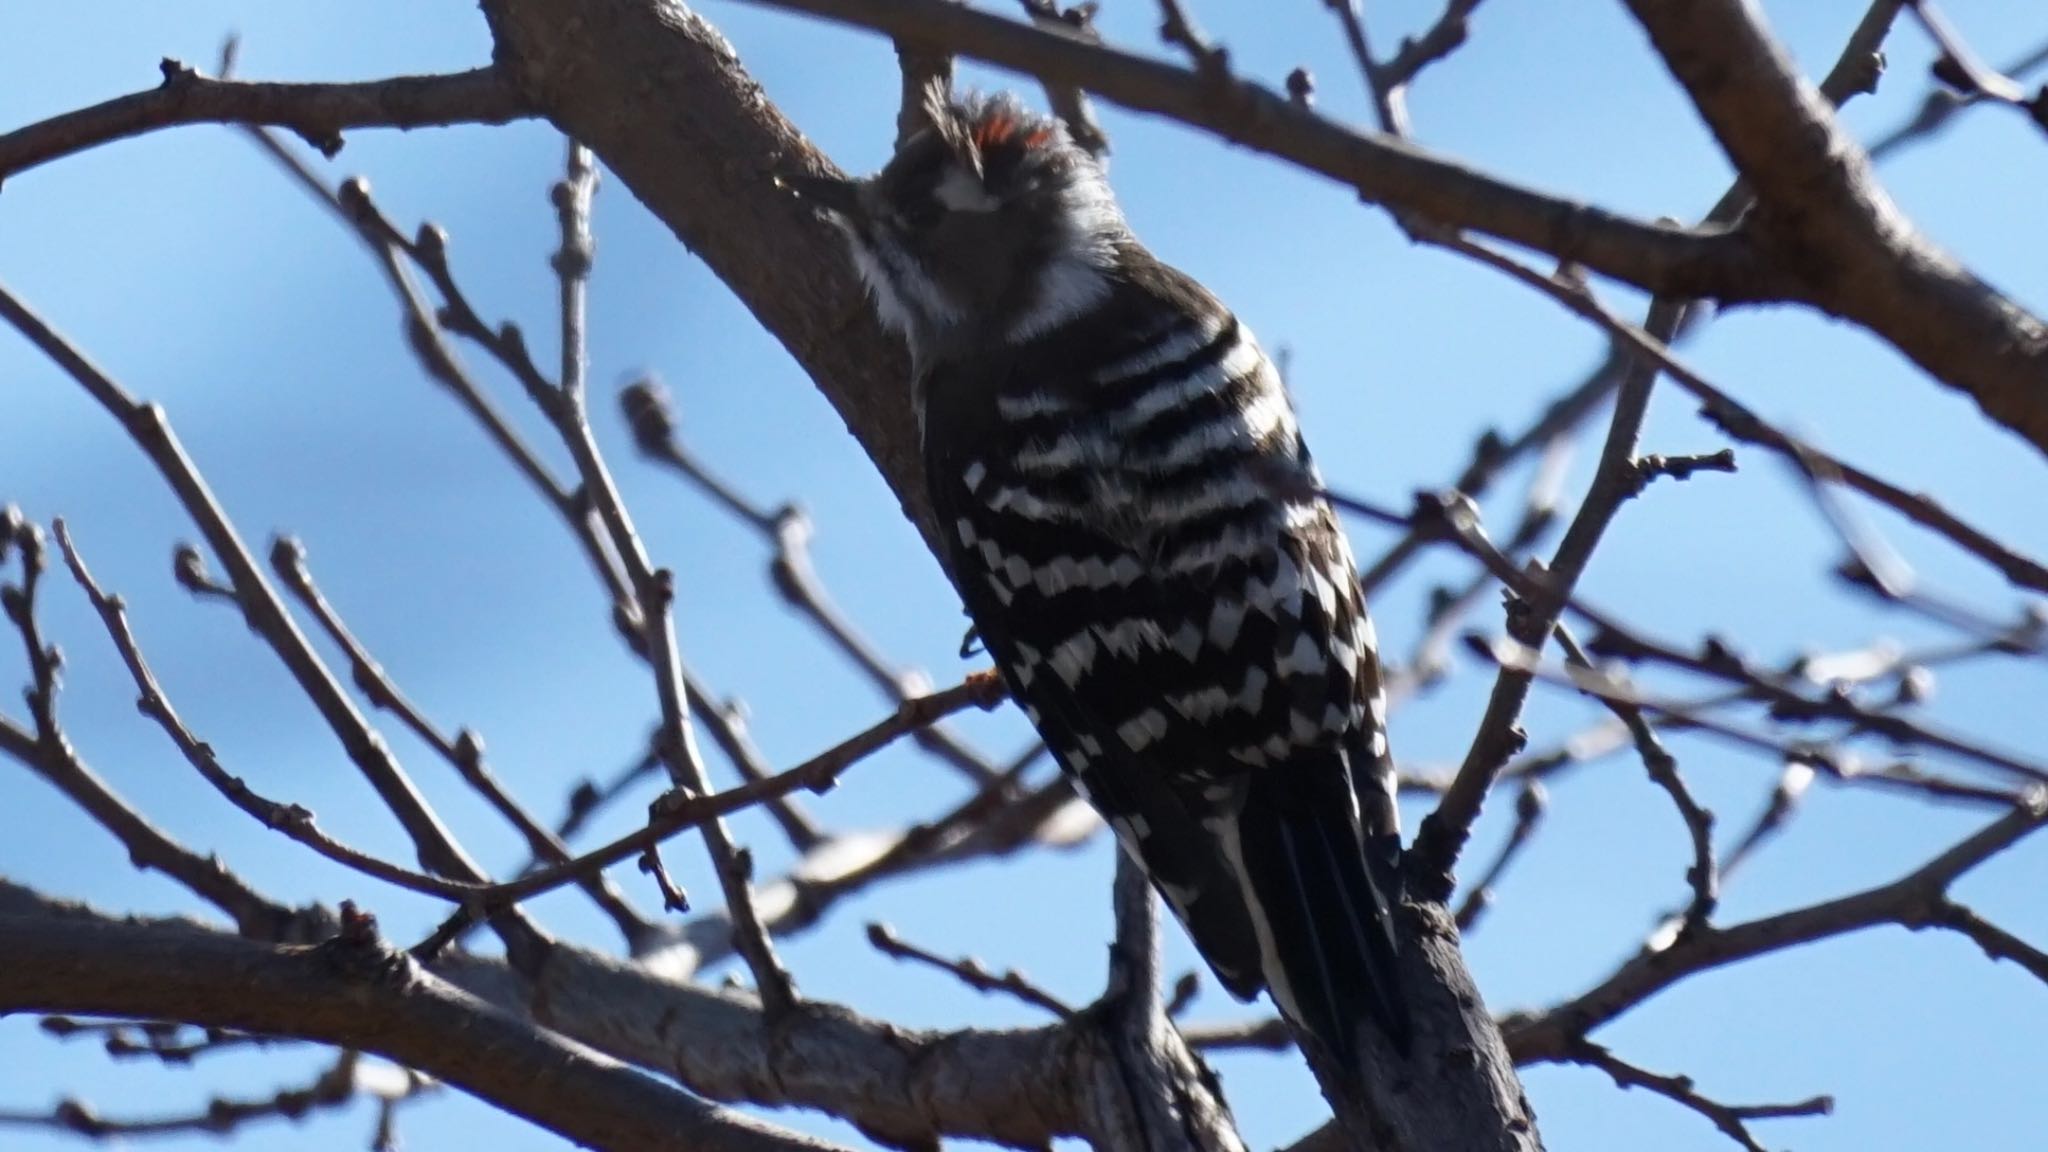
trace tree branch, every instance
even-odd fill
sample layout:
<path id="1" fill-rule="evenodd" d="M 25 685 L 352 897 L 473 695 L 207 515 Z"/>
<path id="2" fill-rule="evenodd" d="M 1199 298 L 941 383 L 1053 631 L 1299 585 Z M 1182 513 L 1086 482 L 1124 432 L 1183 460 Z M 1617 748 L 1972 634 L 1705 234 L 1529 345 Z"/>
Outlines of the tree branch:
<path id="1" fill-rule="evenodd" d="M 423 864 L 432 871 L 470 884 L 483 881 L 483 871 L 470 860 L 312 647 L 274 591 L 172 431 L 168 418 L 160 406 L 138 401 L 5 289 L 0 287 L 0 317 L 17 329 L 116 419 L 162 475 L 228 571 L 246 622 L 276 653 L 345 748 L 348 755 L 409 834 Z M 505 923 L 524 937 L 534 931 L 516 916 Z"/>
<path id="2" fill-rule="evenodd" d="M 403 77 L 357 83 L 262 83 L 211 79 L 168 57 L 162 63 L 163 82 L 155 88 L 103 102 L 0 135 L 0 183 L 30 168 L 120 139 L 168 127 L 204 123 L 270 125 L 291 130 L 330 157 L 341 148 L 343 129 L 376 127 L 413 128 L 467 123 L 500 124 L 537 114 L 520 93 L 493 67 L 453 74 Z"/>
<path id="3" fill-rule="evenodd" d="M 1469 228 L 1579 264 L 1654 292 L 1732 300 L 1771 296 L 1775 277 L 1738 234 L 1638 222 L 1505 183 L 1390 137 L 1361 134 L 1262 86 L 1232 76 L 1213 54 L 1201 54 L 1191 67 L 1177 66 L 940 0 L 750 0 L 896 36 L 913 32 L 956 53 L 1034 76 L 1044 82 L 1078 87 L 1135 110 L 1157 113 L 1328 177 L 1399 213 L 1417 213 L 1450 227 Z"/>
<path id="4" fill-rule="evenodd" d="M 1803 282 L 1798 296 L 1874 331 L 1941 382 L 1972 397 L 1987 415 L 2048 454 L 2048 325 L 1978 278 L 1916 230 L 1873 176 L 1868 155 L 1839 125 L 1820 93 L 1806 83 L 1750 5 L 1738 0 L 1629 0 L 1629 7 L 1761 203 L 1749 230 Z"/>
<path id="5" fill-rule="evenodd" d="M 0 1012 L 28 1011 L 151 1017 L 301 1038 L 374 1053 L 423 1071 L 583 1145 L 622 1152 L 822 1152 L 831 1145 L 783 1131 L 697 1100 L 521 1021 L 421 969 L 377 938 L 373 920 L 344 906 L 342 934 L 313 947 L 265 945 L 207 931 L 179 921 L 113 920 L 76 906 L 57 904 L 0 880 L 0 952 L 10 959 L 0 971 Z"/>
<path id="6" fill-rule="evenodd" d="M 1834 900 L 1727 927 L 1704 927 L 1661 948 L 1645 948 L 1597 985 L 1562 1005 L 1508 1021 L 1504 1027 L 1518 1063 L 1570 1061 L 1572 1044 L 1669 987 L 1695 975 L 1770 952 L 1888 924 L 1914 928 L 1937 927 L 1955 931 L 1979 943 L 1993 957 L 2010 957 L 2047 982 L 2048 967 L 2038 950 L 2013 946 L 2017 939 L 1970 916 L 1958 915 L 1947 891 L 1961 876 L 2048 824 L 2048 792 L 2037 788 L 1992 822 L 1916 870 L 1893 882 Z"/>

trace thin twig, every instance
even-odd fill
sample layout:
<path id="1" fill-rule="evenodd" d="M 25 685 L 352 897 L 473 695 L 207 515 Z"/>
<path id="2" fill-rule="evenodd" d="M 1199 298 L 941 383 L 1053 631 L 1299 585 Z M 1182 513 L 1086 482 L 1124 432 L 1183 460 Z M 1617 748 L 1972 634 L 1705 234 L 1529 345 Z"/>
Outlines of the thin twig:
<path id="1" fill-rule="evenodd" d="M 1381 69 L 1383 83 L 1396 88 L 1410 84 L 1429 66 L 1444 59 L 1464 44 L 1469 34 L 1468 23 L 1482 0 L 1448 0 L 1442 13 L 1420 37 L 1404 38 L 1397 52 Z"/>
<path id="2" fill-rule="evenodd" d="M 313 812 L 300 806 L 271 800 L 223 768 L 210 745 L 196 737 L 174 710 L 141 651 L 128 622 L 125 601 L 100 589 L 73 543 L 62 519 L 54 522 L 55 536 L 74 578 L 85 593 L 115 645 L 139 692 L 138 708 L 165 732 L 189 763 L 224 797 L 255 820 L 337 863 L 396 886 L 449 899 L 460 899 L 478 885 L 442 878 L 396 865 L 344 844 L 320 830 Z"/>
<path id="3" fill-rule="evenodd" d="M 1065 125 L 1074 143 L 1104 163 L 1110 151 L 1110 142 L 1095 113 L 1093 104 L 1085 90 L 1078 86 L 1049 83 L 1044 85 L 1049 107 Z M 1093 0 L 1063 7 L 1054 0 L 1019 0 L 1035 27 L 1058 31 L 1091 43 L 1101 43 L 1101 37 L 1093 22 L 1099 5 Z"/>
<path id="4" fill-rule="evenodd" d="M 1003 994 L 1050 1013 L 1061 1020 L 1072 1020 L 1077 1011 L 1012 968 L 996 975 L 972 957 L 956 960 L 947 958 L 902 940 L 889 926 L 881 923 L 870 923 L 867 928 L 867 938 L 872 947 L 894 959 L 917 962 L 950 974 L 967 986 L 985 994 Z"/>
<path id="5" fill-rule="evenodd" d="M 218 1136 L 236 1133 L 255 1121 L 278 1119 L 300 1121 L 314 1112 L 343 1108 L 358 1097 L 357 1053 L 344 1050 L 308 1083 L 281 1089 L 259 1100 L 216 1097 L 194 1112 L 145 1118 L 107 1118 L 80 1100 L 65 1098 L 47 1112 L 0 1111 L 0 1127 L 28 1127 L 63 1131 L 97 1142 L 119 1143 L 123 1138 L 205 1133 Z"/>
<path id="6" fill-rule="evenodd" d="M 1539 780 L 1525 779 L 1517 795 L 1514 823 L 1494 860 L 1469 887 L 1455 914 L 1455 921 L 1460 932 L 1469 934 L 1492 904 L 1494 890 L 1501 878 L 1531 840 L 1547 809 L 1547 794 Z"/>
<path id="7" fill-rule="evenodd" d="M 283 535 L 272 542 L 271 565 L 278 579 L 313 617 L 349 660 L 352 679 L 372 706 L 392 714 L 451 765 L 465 781 L 522 834 L 535 858 L 554 865 L 565 862 L 572 856 L 566 846 L 506 791 L 487 766 L 482 738 L 466 727 L 451 739 L 406 697 L 348 627 L 314 582 L 302 543 Z M 579 879 L 579 885 L 629 942 L 646 940 L 655 930 L 653 924 L 636 912 L 606 876 L 598 872 Z"/>
<path id="8" fill-rule="evenodd" d="M 84 1021 L 61 1015 L 42 1017 L 38 1026 L 44 1033 L 62 1040 L 98 1036 L 108 1056 L 118 1059 L 146 1058 L 171 1066 L 189 1066 L 202 1057 L 233 1051 L 296 1043 L 279 1037 L 213 1028 L 198 1029 L 198 1038 L 186 1038 L 192 1027 L 175 1020 L 128 1020 Z"/>
<path id="9" fill-rule="evenodd" d="M 814 529 L 803 508 L 791 502 L 772 509 L 743 495 L 689 450 L 677 433 L 678 419 L 669 393 L 656 379 L 644 378 L 626 387 L 619 400 L 642 457 L 670 468 L 756 534 L 771 548 L 769 580 L 783 602 L 814 626 L 888 698 L 896 704 L 930 687 L 922 673 L 897 668 L 850 622 L 828 594 L 812 560 L 809 545 Z M 975 782 L 984 786 L 998 774 L 994 765 L 960 741 L 942 724 L 916 733 L 919 746 Z"/>
<path id="10" fill-rule="evenodd" d="M 1756 1105 L 1726 1105 L 1700 1094 L 1690 1077 L 1657 1074 L 1622 1060 L 1600 1045 L 1583 1040 L 1574 1045 L 1565 1061 L 1603 1070 L 1621 1089 L 1643 1088 L 1671 1100 L 1701 1115 L 1748 1152 L 1768 1152 L 1748 1131 L 1747 1122 L 1760 1119 L 1830 1115 L 1834 1106 L 1833 1097 L 1824 1095 L 1793 1103 Z"/>
<path id="11" fill-rule="evenodd" d="M 2016 80 L 1983 64 L 1941 13 L 1931 0 L 1906 0 L 1906 5 L 1938 50 L 1939 57 L 1933 67 L 1934 76 L 1970 98 L 1986 100 L 2018 109 L 2048 131 L 2048 87 L 2031 100 Z"/>
<path id="12" fill-rule="evenodd" d="M 816 792 L 828 791 L 847 768 L 923 723 L 968 707 L 992 707 L 1004 697 L 1002 683 L 993 673 L 982 672 L 952 688 L 903 704 L 889 717 L 815 757 L 770 778 L 707 795 L 673 792 L 654 802 L 648 825 L 562 864 L 536 870 L 509 882 L 464 888 L 460 894 L 466 905 L 430 939 L 438 940 L 460 930 L 482 912 L 512 904 L 576 881 L 581 876 L 627 859 L 682 831 L 757 804 L 768 798 L 806 789 Z M 440 945 L 418 947 L 414 951 L 431 955 Z"/>
<path id="13" fill-rule="evenodd" d="M 271 647 L 334 733 L 353 762 L 407 832 L 422 862 L 436 873 L 470 885 L 485 881 L 484 872 L 467 856 L 303 635 L 178 441 L 162 408 L 138 401 L 5 289 L 0 287 L 0 315 L 87 391 L 127 432 L 164 477 L 227 571 L 248 624 Z M 499 922 L 510 943 L 533 944 L 536 930 L 514 911 Z"/>
<path id="14" fill-rule="evenodd" d="M 1681 917 L 1680 935 L 1705 926 L 1719 899 L 1720 875 L 1711 843 L 1715 816 L 1697 801 L 1681 776 L 1676 758 L 1667 748 L 1640 708 L 1607 696 L 1599 696 L 1600 701 L 1628 728 L 1645 768 L 1652 781 L 1669 795 L 1685 826 L 1692 844 L 1693 862 L 1685 875 L 1693 898 Z M 1591 671 L 1592 661 L 1562 621 L 1556 627 L 1556 637 L 1570 664 Z"/>
<path id="15" fill-rule="evenodd" d="M 1943 928 L 1973 940 L 1994 957 L 2010 957 L 2048 983 L 2048 966 L 2041 953 L 1977 918 L 1954 914 L 1948 889 L 1962 877 L 2048 824 L 2048 789 L 2034 789 L 1992 821 L 1925 864 L 1895 881 L 1839 898 L 1731 926 L 1708 926 L 1659 950 L 1645 947 L 1585 993 L 1545 1011 L 1515 1016 L 1503 1029 L 1519 1063 L 1569 1061 L 1573 1044 L 1662 991 L 1697 974 L 1768 953 L 1884 925 Z"/>
<path id="16" fill-rule="evenodd" d="M 301 941 L 318 937 L 330 926 L 316 909 L 296 911 L 263 895 L 214 856 L 193 852 L 150 822 L 89 767 L 58 723 L 55 700 L 57 677 L 53 647 L 42 641 L 36 614 L 36 598 L 46 560 L 43 532 L 10 505 L 0 517 L 0 564 L 12 553 L 21 557 L 25 572 L 22 583 L 0 587 L 0 605 L 21 636 L 29 656 L 32 682 L 27 694 L 38 729 L 31 732 L 0 716 L 0 749 L 49 782 L 119 841 L 134 867 L 161 872 L 225 914 L 243 935 L 256 939 Z"/>

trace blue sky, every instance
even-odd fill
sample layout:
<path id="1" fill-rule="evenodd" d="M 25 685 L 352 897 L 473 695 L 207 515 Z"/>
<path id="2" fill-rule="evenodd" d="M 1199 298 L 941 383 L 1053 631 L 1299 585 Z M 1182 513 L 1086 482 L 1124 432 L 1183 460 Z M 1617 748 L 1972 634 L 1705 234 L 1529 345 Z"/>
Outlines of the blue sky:
<path id="1" fill-rule="evenodd" d="M 159 401 L 252 545 L 283 529 L 304 538 L 320 583 L 398 681 L 443 725 L 481 731 L 500 774 L 541 812 L 554 812 L 570 783 L 631 759 L 654 712 L 653 687 L 610 632 L 604 603 L 558 526 L 408 355 L 381 276 L 348 236 L 233 132 L 199 127 L 133 140 L 14 178 L 0 195 L 0 277 L 139 394 Z M 947 683 L 960 675 L 958 602 L 841 423 L 779 347 L 623 187 L 608 181 L 598 198 L 592 324 L 599 435 L 658 562 L 678 569 L 680 643 L 708 683 L 748 702 L 755 734 L 774 763 L 794 763 L 882 715 L 874 690 L 773 599 L 759 542 L 693 493 L 635 461 L 609 396 L 632 373 L 656 371 L 674 391 L 686 440 L 760 501 L 800 498 L 818 523 L 817 564 L 840 604 L 893 657 Z M 1229 300 L 1269 346 L 1286 346 L 1304 423 L 1333 485 L 1388 503 L 1449 480 L 1485 427 L 1518 428 L 1602 350 L 1597 335 L 1520 287 L 1403 239 L 1384 214 L 1326 183 L 1158 121 L 1106 109 L 1116 188 L 1143 239 Z M 1622 1055 L 1736 1102 L 1836 1095 L 1836 1116 L 1759 1125 L 1772 1148 L 2033 1147 L 2048 990 L 1956 939 L 1892 929 L 1688 981 L 1599 1035 Z M 114 423 L 19 341 L 0 335 L 0 495 L 40 520 L 64 514 L 101 580 L 130 599 L 136 630 L 179 708 L 232 768 L 360 846 L 405 858 L 400 836 L 267 652 L 227 613 L 192 602 L 169 581 L 169 549 L 193 530 Z M 1519 181 L 1641 216 L 1697 217 L 1728 182 L 1729 167 L 1618 5 L 1483 7 L 1470 46 L 1427 76 L 1411 97 L 1420 142 Z M 1841 593 L 1825 576 L 1837 549 L 1781 466 L 1746 452 L 1741 473 L 1658 487 L 1622 512 L 1583 587 L 1599 603 L 1680 642 L 1713 629 L 1763 658 L 1933 633 Z M 1862 332 L 1788 309 L 1732 315 L 1686 350 L 1693 363 L 1762 412 L 2027 548 L 2048 553 L 2040 457 Z M 484 23 L 467 4 L 107 3 L 16 6 L 0 48 L 0 129 L 150 85 L 164 54 L 205 65 L 237 29 L 249 77 L 340 80 L 471 67 L 489 58 Z M 1100 988 L 1112 851 L 1100 837 L 1085 847 L 889 886 L 784 947 L 805 992 L 913 1026 L 1033 1022 L 1030 1011 L 875 955 L 861 929 L 879 918 L 912 940 L 1021 968 L 1073 1001 Z M 1687 850 L 1674 814 L 1632 759 L 1617 756 L 1560 780 L 1547 827 L 1467 949 L 1488 1003 L 1499 1009 L 1548 1003 L 1604 975 L 1681 894 Z M 543 363 L 552 362 L 551 183 L 561 163 L 557 134 L 525 126 L 352 135 L 330 174 L 364 173 L 400 224 L 439 220 L 479 311 L 523 323 Z M 337 870 L 258 827 L 212 795 L 135 712 L 116 657 L 74 588 L 53 579 L 43 617 L 70 660 L 63 716 L 91 762 L 141 808 L 284 900 L 356 898 L 403 940 L 432 924 L 436 907 Z M 1987 109 L 1885 167 L 1886 184 L 1920 226 L 2036 313 L 2048 308 L 2048 241 L 2038 217 L 2048 143 L 2018 117 Z M 702 6 L 788 115 L 848 169 L 885 159 L 897 92 L 892 53 L 880 39 L 720 0 Z M 1744 919 L 1893 878 L 1987 817 L 1823 786 L 1787 835 L 1730 886 L 1721 916 Z M 35 1107 L 74 1089 L 110 1115 L 189 1108 L 214 1091 L 259 1095 L 313 1061 L 286 1050 L 180 1072 L 125 1065 L 0 1020 L 0 1108 Z M 108 836 L 27 773 L 0 767 L 0 875 L 120 911 L 193 911 L 176 887 L 132 871 Z M 1583 1069 L 1531 1069 L 1526 1082 L 1552 1148 L 1728 1148 L 1701 1119 Z M 1361 89 L 1320 3 L 1198 7 L 1241 71 L 1274 81 L 1305 62 L 1330 113 L 1363 120 Z M 1944 723 L 2041 756 L 2039 665 L 2005 660 L 1943 672 L 1935 708 Z M 881 754 L 812 807 L 833 829 L 877 828 L 941 810 L 963 786 L 913 749 Z M 1305 1132 L 1322 1106 L 1292 1058 L 1233 1056 L 1216 1061 L 1249 1143 L 1268 1148 Z M 1442 765 L 1462 753 L 1488 680 L 1466 665 L 1453 683 L 1396 714 L 1394 744 L 1406 758 Z M 1701 799 L 1739 828 L 1767 794 L 1776 765 L 1694 738 L 1672 744 Z M 1973 875 L 1958 895 L 2027 939 L 2048 942 L 2039 842 Z M 552 1139 L 452 1093 L 406 1116 L 413 1147 L 556 1148 Z M 393 732 L 395 747 L 477 856 L 500 869 L 523 858 L 516 841 L 421 748 Z M 1857 0 L 1778 0 L 1764 8 L 1805 67 L 1823 69 L 1865 6 Z M 1875 517 L 1930 584 L 2004 613 L 2018 598 L 1950 548 Z M 1923 94 L 1927 47 L 1902 25 L 1883 89 L 1846 116 L 1867 137 L 1901 120 Z M 2032 47 L 2048 25 L 2022 5 L 1956 0 L 1944 9 L 1993 62 Z M 1391 651 L 1412 648 L 1428 588 L 1465 570 L 1444 557 L 1421 565 L 1375 604 Z M 1679 394 L 1658 396 L 1644 447 L 1684 453 L 1722 445 Z M 1586 701 L 1539 689 L 1527 721 L 1539 741 L 1596 718 Z M 362 1147 L 370 1118 L 362 1108 L 288 1137 L 307 1149 Z M 610 948 L 607 925 L 560 894 L 536 906 L 553 929 Z M 1120 0 L 1102 18 L 1112 39 L 1152 50 L 1153 5 Z M 1394 0 L 1371 7 L 1385 43 L 1434 16 L 1434 2 Z M 1008 710 L 961 726 L 998 755 L 1027 737 Z M 789 859 L 763 819 L 737 822 L 771 871 Z M 691 844 L 667 853 L 687 887 L 716 891 Z M 70 1148 L 67 1138 L 9 1132 L 8 1149 Z M 856 1142 L 850 1130 L 799 1113 L 780 1120 Z M 1505 823 L 1492 811 L 1473 853 L 1487 860 Z M 1504 527 L 1522 488 L 1516 473 L 1492 507 Z M 22 679 L 17 645 L 0 645 L 0 681 Z M 1362 556 L 1389 542 L 1381 528 L 1355 526 Z M 524 420 L 517 390 L 470 357 Z M 1211 989 L 1197 1015 L 1243 1012 Z M 619 881 L 651 907 L 650 887 L 628 867 Z M 1196 963 L 1175 933 L 1169 970 Z M 628 804 L 598 834 L 630 826 Z"/>

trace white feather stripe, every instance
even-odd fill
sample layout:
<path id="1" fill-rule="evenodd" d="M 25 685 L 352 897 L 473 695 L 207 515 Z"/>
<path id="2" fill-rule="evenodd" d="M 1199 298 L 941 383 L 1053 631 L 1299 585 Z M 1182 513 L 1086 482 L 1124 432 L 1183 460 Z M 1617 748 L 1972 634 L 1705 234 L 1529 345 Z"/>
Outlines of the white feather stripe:
<path id="1" fill-rule="evenodd" d="M 1060 414 L 1068 411 L 1075 405 L 1069 398 L 1048 390 L 1042 390 L 1018 394 L 999 394 L 996 400 L 998 413 L 1005 419 L 1020 420 L 1039 416 Z"/>
<path id="2" fill-rule="evenodd" d="M 1140 446 L 1124 455 L 1123 467 L 1151 474 L 1168 474 L 1225 452 L 1245 453 L 1268 450 L 1276 428 L 1283 429 L 1290 440 L 1293 433 L 1293 420 L 1284 396 L 1262 392 L 1245 407 L 1189 427 L 1161 446 Z"/>
<path id="3" fill-rule="evenodd" d="M 1165 717 L 1157 708 L 1148 708 L 1118 726 L 1117 735 L 1132 752 L 1139 752 L 1165 735 L 1169 725 Z"/>
<path id="4" fill-rule="evenodd" d="M 1248 560 L 1267 552 L 1272 546 L 1273 531 L 1269 526 L 1232 523 L 1216 534 L 1183 547 L 1169 558 L 1163 557 L 1167 571 L 1176 574 L 1199 572 L 1230 560 Z M 1254 606 L 1267 610 L 1254 600 Z"/>
<path id="5" fill-rule="evenodd" d="M 1376 630 L 1370 617 L 1362 612 L 1357 616 L 1354 628 L 1354 636 L 1357 647 L 1363 652 L 1369 654 L 1376 654 L 1377 648 Z"/>
<path id="6" fill-rule="evenodd" d="M 1316 642 L 1314 637 L 1305 630 L 1298 634 L 1293 648 L 1275 663 L 1275 670 L 1281 677 L 1322 673 L 1327 669 L 1328 656 Z"/>
<path id="7" fill-rule="evenodd" d="M 1178 328 L 1143 351 L 1113 362 L 1091 375 L 1092 382 L 1102 385 L 1112 385 L 1190 357 L 1215 340 L 1224 327 L 1221 317 L 1204 317 L 1203 322 L 1193 328 Z"/>
<path id="8" fill-rule="evenodd" d="M 1001 512 L 1009 511 L 1028 519 L 1039 521 L 1086 521 L 1091 510 L 1086 507 L 1062 501 L 1048 500 L 1025 488 L 1018 486 L 1004 486 L 996 489 L 988 499 L 987 505 L 992 511 Z"/>
<path id="9" fill-rule="evenodd" d="M 1098 647 L 1097 639 L 1090 630 L 1084 629 L 1055 647 L 1049 659 L 1049 664 L 1062 681 L 1070 688 L 1076 685 L 1092 666 Z"/>
<path id="10" fill-rule="evenodd" d="M 1163 633 L 1156 623 L 1149 618 L 1131 617 L 1106 628 L 1097 626 L 1096 631 L 1105 649 L 1115 655 L 1129 659 L 1148 651 L 1164 649 L 1168 643 Z"/>
<path id="11" fill-rule="evenodd" d="M 1325 574 L 1321 565 L 1311 563 L 1307 568 L 1309 590 L 1320 606 L 1325 620 L 1330 621 L 1336 620 L 1339 606 L 1339 601 L 1336 588 Z"/>
<path id="12" fill-rule="evenodd" d="M 1176 695 L 1169 698 L 1169 704 L 1187 720 L 1197 723 L 1203 723 L 1226 711 L 1231 703 L 1231 694 L 1220 686 L 1212 686 L 1200 690 Z"/>
<path id="13" fill-rule="evenodd" d="M 1270 678 L 1263 668 L 1254 665 L 1248 669 L 1244 680 L 1233 701 L 1239 710 L 1255 714 L 1262 708 Z"/>
<path id="14" fill-rule="evenodd" d="M 1100 415 L 1105 425 L 1116 431 L 1127 431 L 1169 410 L 1180 407 L 1208 393 L 1220 390 L 1238 378 L 1259 368 L 1264 362 L 1263 354 L 1241 331 L 1217 363 L 1160 382 L 1141 391 L 1121 405 L 1105 408 Z"/>
<path id="15" fill-rule="evenodd" d="M 1276 381 L 1268 381 L 1266 385 L 1257 389 L 1241 414 L 1243 428 L 1253 441 L 1262 443 L 1277 432 L 1290 437 L 1295 430 L 1295 420 L 1288 399 Z"/>
<path id="16" fill-rule="evenodd" d="M 1065 591 L 1069 588 L 1083 585 L 1082 565 L 1070 557 L 1062 556 L 1038 567 L 1033 574 L 1033 584 L 1041 596 L 1050 597 Z"/>
<path id="17" fill-rule="evenodd" d="M 1244 859 L 1242 832 L 1234 815 L 1216 828 L 1217 838 L 1229 870 L 1237 882 L 1257 943 L 1262 975 L 1277 1008 L 1290 1019 L 1301 1019 L 1299 1000 L 1287 976 L 1287 970 L 1280 962 L 1278 946 L 1272 930 L 1269 914 L 1261 902 L 1257 888 L 1251 881 Z"/>
<path id="18" fill-rule="evenodd" d="M 1283 553 L 1276 559 L 1274 576 L 1263 584 L 1255 579 L 1248 583 L 1245 594 L 1247 602 L 1252 608 L 1271 618 L 1285 617 L 1299 619 L 1299 602 L 1303 591 L 1300 569 L 1291 557 Z"/>
<path id="19" fill-rule="evenodd" d="M 1248 607 L 1244 600 L 1227 596 L 1217 600 L 1212 608 L 1207 630 L 1207 638 L 1212 645 L 1226 652 L 1234 647 Z M 1253 672 L 1258 671 L 1255 665 Z"/>
<path id="20" fill-rule="evenodd" d="M 1084 467 L 1097 466 L 1114 456 L 1114 448 L 1100 437 L 1070 430 L 1051 439 L 1030 442 L 1013 457 L 1012 464 L 1020 471 L 1042 474 L 1063 472 Z"/>

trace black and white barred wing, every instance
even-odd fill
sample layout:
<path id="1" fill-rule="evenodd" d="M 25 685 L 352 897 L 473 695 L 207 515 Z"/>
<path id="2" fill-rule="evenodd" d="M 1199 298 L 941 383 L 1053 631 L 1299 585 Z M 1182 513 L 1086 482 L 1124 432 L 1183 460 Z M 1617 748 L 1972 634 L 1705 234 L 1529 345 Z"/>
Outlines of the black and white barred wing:
<path id="1" fill-rule="evenodd" d="M 1388 915 L 1394 821 L 1378 670 L 1349 555 L 1327 506 L 1271 480 L 1273 465 L 1308 473 L 1307 458 L 1273 369 L 1227 314 L 1177 311 L 1144 349 L 1111 359 L 1073 387 L 1084 366 L 1036 363 L 1009 374 L 980 436 L 939 443 L 927 463 L 958 582 L 984 637 L 1036 726 L 1153 878 L 1223 982 L 1241 998 L 1269 985 L 1283 1010 L 1344 1053 L 1351 1039 L 1344 1023 L 1375 1013 L 1396 1036 L 1406 1030 L 1393 996 Z M 1358 799 L 1382 861 L 1368 869 Z M 939 398 L 956 382 L 932 381 Z"/>
<path id="2" fill-rule="evenodd" d="M 949 544 L 955 575 L 977 629 L 1023 710 L 1082 794 L 1104 817 L 1189 930 L 1202 954 L 1232 994 L 1248 1000 L 1264 986 L 1257 934 L 1244 905 L 1240 883 L 1205 819 L 1208 803 L 1182 774 L 1192 760 L 1214 756 L 1175 716 L 1171 722 L 1144 670 L 1157 647 L 1156 629 L 1134 614 L 1143 600 L 1161 608 L 1158 589 L 1145 585 L 1138 557 L 1110 538 L 1071 525 L 1053 526 L 987 507 L 961 484 L 937 508 L 952 531 Z"/>

